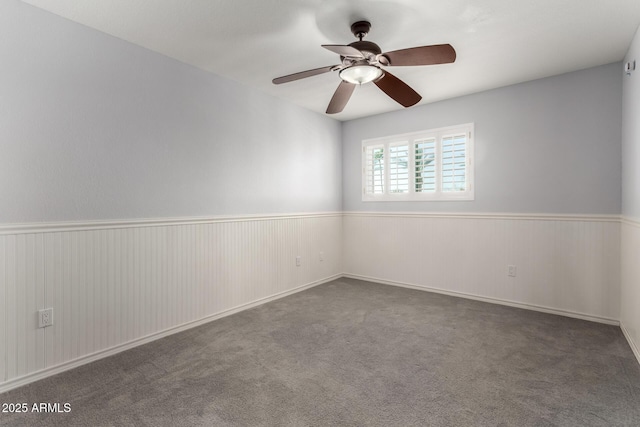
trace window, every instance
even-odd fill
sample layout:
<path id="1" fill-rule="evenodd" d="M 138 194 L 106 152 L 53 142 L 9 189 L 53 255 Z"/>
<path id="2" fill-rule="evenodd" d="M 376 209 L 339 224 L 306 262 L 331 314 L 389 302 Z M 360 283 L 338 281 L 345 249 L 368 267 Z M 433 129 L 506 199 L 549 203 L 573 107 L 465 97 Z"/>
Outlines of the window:
<path id="1" fill-rule="evenodd" d="M 472 142 L 473 123 L 457 126 L 424 131 L 415 133 L 368 140 L 363 141 L 363 201 L 474 200 L 473 183 L 473 146 Z"/>

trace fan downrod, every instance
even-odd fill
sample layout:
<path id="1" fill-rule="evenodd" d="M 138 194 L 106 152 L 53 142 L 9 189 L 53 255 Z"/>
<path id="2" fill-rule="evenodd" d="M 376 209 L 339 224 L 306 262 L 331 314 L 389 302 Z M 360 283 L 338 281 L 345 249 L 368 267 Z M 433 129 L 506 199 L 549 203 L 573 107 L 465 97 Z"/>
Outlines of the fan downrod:
<path id="1" fill-rule="evenodd" d="M 351 25 L 351 31 L 354 35 L 357 38 L 361 41 L 368 33 L 371 27 L 371 26 L 370 22 L 366 21 L 357 21 Z"/>

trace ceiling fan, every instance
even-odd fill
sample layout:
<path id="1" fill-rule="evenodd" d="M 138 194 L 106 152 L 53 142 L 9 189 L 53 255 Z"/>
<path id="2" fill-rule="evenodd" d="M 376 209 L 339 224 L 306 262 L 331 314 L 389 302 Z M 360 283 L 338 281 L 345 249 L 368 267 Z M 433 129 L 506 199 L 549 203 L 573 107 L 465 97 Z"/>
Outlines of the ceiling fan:
<path id="1" fill-rule="evenodd" d="M 358 40 L 347 45 L 322 45 L 322 47 L 340 55 L 341 64 L 323 67 L 291 74 L 273 79 L 273 84 L 281 84 L 325 73 L 331 71 L 338 71 L 341 81 L 328 106 L 326 113 L 333 114 L 341 112 L 349 100 L 356 86 L 367 83 L 372 82 L 390 97 L 405 107 L 413 106 L 420 101 L 422 97 L 404 82 L 379 66 L 412 66 L 442 64 L 455 62 L 456 52 L 450 44 L 443 44 L 417 47 L 382 53 L 378 45 L 372 42 L 362 40 L 372 27 L 368 21 L 359 21 L 351 24 L 351 31 Z"/>

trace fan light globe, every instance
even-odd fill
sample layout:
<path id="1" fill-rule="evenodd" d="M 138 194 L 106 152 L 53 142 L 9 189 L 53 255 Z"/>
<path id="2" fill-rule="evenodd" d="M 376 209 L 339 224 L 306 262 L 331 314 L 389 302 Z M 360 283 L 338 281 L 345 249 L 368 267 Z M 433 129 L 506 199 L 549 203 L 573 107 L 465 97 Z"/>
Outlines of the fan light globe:
<path id="1" fill-rule="evenodd" d="M 379 68 L 371 65 L 354 65 L 340 71 L 339 75 L 341 79 L 347 82 L 360 85 L 366 83 L 373 81 L 379 78 L 384 72 Z"/>

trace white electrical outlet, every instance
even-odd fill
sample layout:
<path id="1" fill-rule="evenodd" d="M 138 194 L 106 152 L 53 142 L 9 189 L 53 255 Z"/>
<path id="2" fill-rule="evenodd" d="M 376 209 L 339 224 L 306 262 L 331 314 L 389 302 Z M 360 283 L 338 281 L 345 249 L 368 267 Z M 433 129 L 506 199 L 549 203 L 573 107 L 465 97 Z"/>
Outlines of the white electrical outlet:
<path id="1" fill-rule="evenodd" d="M 301 256 L 296 256 L 296 266 L 301 266 Z"/>
<path id="2" fill-rule="evenodd" d="M 42 328 L 53 325 L 53 308 L 46 308 L 48 309 L 43 309 L 38 311 L 38 328 Z"/>
<path id="3" fill-rule="evenodd" d="M 319 254 L 319 260 L 322 262 L 324 259 L 324 252 L 321 251 Z"/>
<path id="4" fill-rule="evenodd" d="M 516 277 L 517 271 L 517 269 L 515 265 L 508 265 L 508 276 L 512 277 Z"/>

